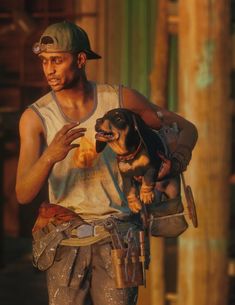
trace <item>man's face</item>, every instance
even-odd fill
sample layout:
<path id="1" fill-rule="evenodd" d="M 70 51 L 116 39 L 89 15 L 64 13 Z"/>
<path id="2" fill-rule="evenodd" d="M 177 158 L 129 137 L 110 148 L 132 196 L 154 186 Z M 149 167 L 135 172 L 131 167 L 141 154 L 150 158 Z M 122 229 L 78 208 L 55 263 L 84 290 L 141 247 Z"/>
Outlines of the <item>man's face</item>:
<path id="1" fill-rule="evenodd" d="M 52 90 L 56 91 L 60 91 L 67 88 L 71 88 L 76 82 L 79 78 L 79 74 L 80 74 L 75 56 L 70 53 L 65 52 L 61 53 L 57 52 L 51 53 L 42 52 L 39 56 L 42 62 L 43 70 L 48 83 Z"/>

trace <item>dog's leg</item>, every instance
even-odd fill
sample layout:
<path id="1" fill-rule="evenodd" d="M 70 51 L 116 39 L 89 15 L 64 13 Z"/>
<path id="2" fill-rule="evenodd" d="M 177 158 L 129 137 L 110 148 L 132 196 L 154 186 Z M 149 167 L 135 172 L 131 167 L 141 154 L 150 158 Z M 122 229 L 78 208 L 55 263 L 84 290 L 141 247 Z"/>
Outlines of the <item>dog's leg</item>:
<path id="1" fill-rule="evenodd" d="M 172 199 L 176 198 L 180 195 L 181 189 L 180 184 L 180 180 L 179 176 L 178 176 L 163 180 L 156 183 L 156 189 L 161 192 L 165 194 L 167 198 Z"/>
<path id="2" fill-rule="evenodd" d="M 137 193 L 137 189 L 134 183 L 134 180 L 130 177 L 122 176 L 123 182 L 123 191 L 127 199 L 129 208 L 132 212 L 137 213 L 141 210 L 141 203 L 138 198 Z"/>
<path id="3" fill-rule="evenodd" d="M 148 169 L 143 177 L 142 182 L 142 184 L 140 190 L 140 197 L 141 201 L 145 204 L 149 204 L 153 202 L 154 198 L 154 195 L 155 181 L 157 174 L 156 169 L 151 167 L 151 168 Z"/>

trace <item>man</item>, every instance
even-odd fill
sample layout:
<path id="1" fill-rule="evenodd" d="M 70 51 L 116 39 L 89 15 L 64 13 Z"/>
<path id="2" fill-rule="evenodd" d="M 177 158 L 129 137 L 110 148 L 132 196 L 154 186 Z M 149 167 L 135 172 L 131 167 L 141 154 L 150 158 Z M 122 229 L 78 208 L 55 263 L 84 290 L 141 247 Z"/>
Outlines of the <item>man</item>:
<path id="1" fill-rule="evenodd" d="M 171 165 L 172 171 L 179 172 L 186 169 L 191 157 L 191 152 L 197 140 L 197 131 L 193 124 L 173 113 L 152 104 L 143 96 L 136 91 L 122 86 L 99 85 L 87 80 L 85 69 L 86 61 L 90 59 L 97 59 L 101 57 L 91 50 L 88 37 L 84 30 L 72 23 L 66 21 L 49 26 L 42 35 L 39 42 L 35 44 L 33 50 L 40 58 L 45 76 L 52 91 L 31 105 L 23 114 L 20 121 L 20 131 L 21 145 L 17 175 L 16 190 L 18 201 L 23 204 L 31 203 L 47 179 L 49 184 L 49 197 L 51 206 L 63 208 L 70 212 L 70 221 L 75 214 L 95 228 L 97 224 L 101 227 L 105 220 L 111 216 L 118 222 L 131 222 L 131 214 L 123 199 L 119 183 L 119 175 L 114 156 L 107 148 L 101 155 L 96 154 L 95 147 L 94 128 L 96 119 L 103 116 L 105 112 L 113 108 L 122 107 L 127 108 L 141 115 L 147 124 L 154 129 L 158 129 L 164 124 L 169 125 L 176 122 L 180 131 L 177 148 L 172 155 Z M 77 231 L 75 239 L 71 238 L 72 227 L 66 233 L 57 248 L 54 260 L 51 265 L 44 268 L 47 272 L 49 299 L 50 305 L 89 304 L 90 299 L 94 305 L 117 304 L 135 304 L 137 299 L 137 286 L 123 289 L 116 289 L 110 255 L 110 238 L 106 235 Z M 80 234 L 82 242 L 88 238 L 88 242 L 83 246 L 79 242 Z M 57 229 L 58 232 L 61 227 L 59 222 Z"/>

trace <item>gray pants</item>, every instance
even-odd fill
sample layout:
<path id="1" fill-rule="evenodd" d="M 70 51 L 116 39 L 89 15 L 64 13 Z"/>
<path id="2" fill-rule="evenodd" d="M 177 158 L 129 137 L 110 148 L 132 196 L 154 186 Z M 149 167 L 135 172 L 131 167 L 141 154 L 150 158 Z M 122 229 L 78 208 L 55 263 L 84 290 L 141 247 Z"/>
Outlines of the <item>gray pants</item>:
<path id="1" fill-rule="evenodd" d="M 49 298 L 49 305 L 127 305 L 131 304 L 135 305 L 137 303 L 138 287 L 122 289 L 115 289 L 114 276 L 111 259 L 111 242 L 99 242 L 99 243 L 88 246 L 81 247 L 59 246 L 53 265 L 47 270 L 47 279 Z"/>

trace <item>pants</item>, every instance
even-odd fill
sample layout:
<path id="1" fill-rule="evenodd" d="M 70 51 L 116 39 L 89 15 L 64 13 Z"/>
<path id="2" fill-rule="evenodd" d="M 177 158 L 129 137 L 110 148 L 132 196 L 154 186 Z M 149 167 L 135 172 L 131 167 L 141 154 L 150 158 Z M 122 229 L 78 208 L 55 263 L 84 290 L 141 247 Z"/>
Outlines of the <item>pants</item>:
<path id="1" fill-rule="evenodd" d="M 49 297 L 49 305 L 127 305 L 131 304 L 135 305 L 137 303 L 138 287 L 119 289 L 115 288 L 114 276 L 111 259 L 111 242 L 101 242 L 89 246 L 79 247 L 63 246 L 59 246 L 53 265 L 47 270 L 47 281 Z"/>

